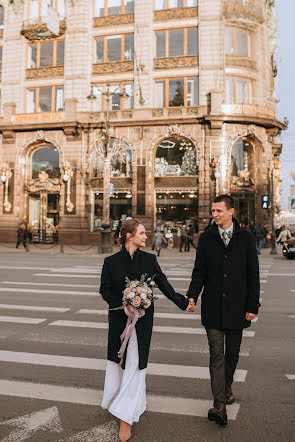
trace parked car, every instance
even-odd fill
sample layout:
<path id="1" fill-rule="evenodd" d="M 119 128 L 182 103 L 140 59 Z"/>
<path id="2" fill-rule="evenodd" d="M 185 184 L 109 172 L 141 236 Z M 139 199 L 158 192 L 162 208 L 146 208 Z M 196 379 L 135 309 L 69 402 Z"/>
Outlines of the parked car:
<path id="1" fill-rule="evenodd" d="M 288 259 L 292 259 L 295 258 L 295 238 L 291 238 L 283 243 L 282 251 L 284 256 Z"/>

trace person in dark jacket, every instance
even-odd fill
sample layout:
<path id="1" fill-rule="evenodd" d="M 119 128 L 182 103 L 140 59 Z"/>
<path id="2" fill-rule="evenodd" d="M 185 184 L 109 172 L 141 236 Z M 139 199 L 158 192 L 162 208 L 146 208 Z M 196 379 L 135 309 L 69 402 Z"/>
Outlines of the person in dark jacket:
<path id="1" fill-rule="evenodd" d="M 153 302 L 146 310 L 144 316 L 139 319 L 130 337 L 121 368 L 118 364 L 120 363 L 118 352 L 121 346 L 121 341 L 120 337 L 124 330 L 128 319 L 122 305 L 122 294 L 125 288 L 125 278 L 128 277 L 131 281 L 140 280 L 141 276 L 154 277 L 154 281 L 167 298 L 174 302 L 180 309 L 184 310 L 188 309 L 189 302 L 185 297 L 175 292 L 160 267 L 154 254 L 144 252 L 140 248 L 145 246 L 147 237 L 144 226 L 137 221 L 133 219 L 123 222 L 120 233 L 121 251 L 105 259 L 102 271 L 100 293 L 105 301 L 109 304 L 109 323 L 107 365 L 102 408 L 106 408 L 120 420 L 120 430 L 119 437 L 121 441 L 128 441 L 131 436 L 131 425 L 139 420 L 140 415 L 145 411 L 146 405 L 145 378 L 153 326 L 154 307 Z"/>
<path id="2" fill-rule="evenodd" d="M 196 249 L 196 247 L 193 241 L 194 232 L 194 228 L 191 223 L 187 231 L 186 243 L 187 241 L 186 247 L 186 251 L 190 252 L 190 246 L 191 244 L 193 248 Z"/>
<path id="3" fill-rule="evenodd" d="M 22 243 L 25 249 L 27 248 L 26 242 L 27 236 L 27 232 L 26 228 L 24 224 L 21 224 L 17 231 L 17 237 L 16 248 L 18 248 L 20 243 Z"/>
<path id="4" fill-rule="evenodd" d="M 256 228 L 255 227 L 254 234 L 256 239 L 257 253 L 259 254 L 261 253 L 261 249 L 263 245 L 264 239 L 266 237 L 266 233 L 264 228 L 260 222 Z"/>
<path id="5" fill-rule="evenodd" d="M 201 234 L 197 248 L 195 263 L 187 296 L 193 309 L 203 289 L 201 310 L 202 324 L 206 329 L 210 353 L 210 367 L 211 387 L 214 400 L 213 406 L 208 413 L 208 419 L 222 425 L 227 423 L 226 405 L 234 402 L 231 386 L 238 361 L 243 328 L 250 326 L 258 311 L 260 305 L 259 300 L 260 289 L 259 268 L 255 239 L 250 232 L 240 228 L 239 223 L 233 218 L 234 210 L 234 201 L 229 195 L 219 195 L 212 204 L 212 213 L 214 220 L 210 228 Z"/>

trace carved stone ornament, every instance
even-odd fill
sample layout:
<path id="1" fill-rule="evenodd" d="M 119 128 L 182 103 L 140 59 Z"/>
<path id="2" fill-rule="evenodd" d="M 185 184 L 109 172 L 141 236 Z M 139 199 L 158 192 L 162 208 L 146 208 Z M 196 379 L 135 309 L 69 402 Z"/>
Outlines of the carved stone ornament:
<path id="1" fill-rule="evenodd" d="M 24 0 L 9 0 L 9 3 L 12 5 L 15 12 L 16 13 L 20 10 L 24 2 Z"/>
<path id="2" fill-rule="evenodd" d="M 159 58 L 154 59 L 154 68 L 157 69 L 177 68 L 188 67 L 198 66 L 199 63 L 198 56 L 177 56 L 173 57 Z"/>
<path id="3" fill-rule="evenodd" d="M 57 178 L 49 178 L 47 172 L 43 171 L 38 174 L 38 178 L 30 180 L 26 187 L 28 191 L 34 193 L 38 193 L 42 191 L 46 191 L 50 193 L 53 192 L 59 192 L 61 187 L 59 183 L 59 179 Z"/>
<path id="4" fill-rule="evenodd" d="M 163 10 L 154 11 L 154 20 L 157 21 L 165 20 L 178 19 L 197 17 L 198 13 L 197 7 L 183 8 L 176 7 L 178 8 L 174 8 Z"/>
<path id="5" fill-rule="evenodd" d="M 177 135 L 181 135 L 182 133 L 180 126 L 177 124 L 173 125 L 168 126 L 168 135 L 176 134 Z"/>
<path id="6" fill-rule="evenodd" d="M 256 136 L 257 132 L 256 134 L 256 126 L 252 124 L 252 125 L 247 126 L 247 134 L 250 135 Z"/>
<path id="7" fill-rule="evenodd" d="M 231 66 L 237 66 L 244 67 L 249 69 L 256 70 L 256 61 L 248 57 L 241 56 L 237 55 L 227 54 L 226 57 L 226 65 Z"/>
<path id="8" fill-rule="evenodd" d="M 60 77 L 64 76 L 64 66 L 56 66 L 54 67 L 47 67 L 28 69 L 26 71 L 26 78 L 29 79 L 41 78 L 52 77 Z"/>
<path id="9" fill-rule="evenodd" d="M 254 4 L 252 2 L 243 4 L 235 1 L 224 1 L 224 15 L 227 20 L 234 21 L 239 24 L 247 25 L 251 25 L 253 23 L 263 23 L 264 20 L 262 7 L 259 5 L 260 1 Z"/>
<path id="10" fill-rule="evenodd" d="M 46 136 L 45 131 L 41 130 L 38 130 L 35 134 L 33 141 L 34 142 L 42 141 L 46 141 Z"/>
<path id="11" fill-rule="evenodd" d="M 94 27 L 98 27 L 111 25 L 115 25 L 130 24 L 134 22 L 134 14 L 119 14 L 117 15 L 112 15 L 104 17 L 96 17 L 93 19 L 93 23 Z"/>
<path id="12" fill-rule="evenodd" d="M 119 61 L 115 62 L 101 63 L 93 64 L 93 73 L 96 74 L 102 74 L 112 72 L 124 72 L 133 71 L 134 69 L 134 64 L 133 60 L 127 61 Z"/>
<path id="13" fill-rule="evenodd" d="M 54 38 L 58 38 L 64 34 L 66 30 L 66 26 L 65 21 L 60 21 L 59 24 L 59 34 L 57 35 L 53 34 L 48 28 L 46 23 L 30 24 L 30 22 L 29 21 L 25 21 L 23 25 L 23 29 L 21 30 L 21 34 L 25 36 L 28 40 L 32 41 L 41 40 L 46 40 Z"/>

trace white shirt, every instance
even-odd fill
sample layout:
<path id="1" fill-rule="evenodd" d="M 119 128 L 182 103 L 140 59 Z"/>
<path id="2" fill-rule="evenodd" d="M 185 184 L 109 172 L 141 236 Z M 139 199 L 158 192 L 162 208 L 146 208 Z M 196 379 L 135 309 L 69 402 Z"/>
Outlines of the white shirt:
<path id="1" fill-rule="evenodd" d="M 223 236 L 222 236 L 224 231 L 228 232 L 232 232 L 233 234 L 233 222 L 230 227 L 228 229 L 224 230 L 218 226 L 218 230 L 221 238 L 223 241 Z"/>

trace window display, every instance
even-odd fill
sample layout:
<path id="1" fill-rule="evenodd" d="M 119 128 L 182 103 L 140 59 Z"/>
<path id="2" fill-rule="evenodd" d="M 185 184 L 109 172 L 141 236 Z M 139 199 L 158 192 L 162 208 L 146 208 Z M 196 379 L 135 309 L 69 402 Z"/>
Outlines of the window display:
<path id="1" fill-rule="evenodd" d="M 187 138 L 179 136 L 175 136 L 164 139 L 157 146 L 155 157 L 155 172 L 154 170 L 155 177 L 166 176 L 176 176 L 195 175 L 197 174 L 196 153 L 196 149 L 191 140 Z"/>

